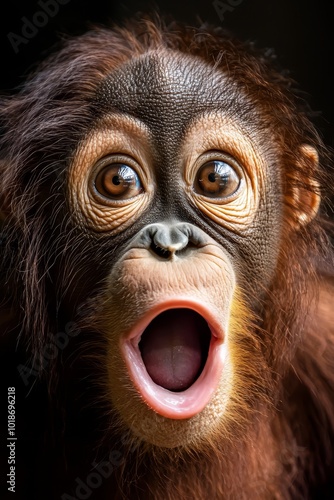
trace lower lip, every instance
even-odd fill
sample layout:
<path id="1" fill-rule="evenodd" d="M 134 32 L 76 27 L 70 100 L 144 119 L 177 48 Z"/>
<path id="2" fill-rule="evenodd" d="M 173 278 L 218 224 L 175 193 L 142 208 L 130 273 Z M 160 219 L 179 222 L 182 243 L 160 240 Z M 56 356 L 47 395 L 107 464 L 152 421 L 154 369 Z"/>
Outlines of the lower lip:
<path id="1" fill-rule="evenodd" d="M 154 411 L 162 416 L 172 419 L 188 419 L 201 412 L 209 402 L 218 387 L 226 357 L 226 345 L 220 326 L 214 324 L 215 322 L 208 310 L 196 302 L 177 299 L 160 305 L 152 310 L 140 321 L 135 330 L 131 331 L 127 338 L 121 340 L 121 351 L 127 367 L 132 382 L 147 405 Z M 176 308 L 189 308 L 200 314 L 207 322 L 211 331 L 211 339 L 206 363 L 202 372 L 198 378 L 187 390 L 180 392 L 174 392 L 155 384 L 149 375 L 143 362 L 138 345 L 142 333 L 148 325 L 157 315 L 166 310 Z"/>

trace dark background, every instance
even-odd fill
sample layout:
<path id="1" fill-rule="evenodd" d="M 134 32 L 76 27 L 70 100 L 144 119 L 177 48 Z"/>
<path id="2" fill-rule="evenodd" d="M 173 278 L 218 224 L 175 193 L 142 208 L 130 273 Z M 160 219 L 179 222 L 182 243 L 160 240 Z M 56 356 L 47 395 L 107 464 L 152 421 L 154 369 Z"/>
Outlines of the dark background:
<path id="1" fill-rule="evenodd" d="M 59 11 L 54 17 L 49 16 L 45 26 L 38 28 L 36 33 L 26 44 L 19 43 L 16 54 L 8 37 L 9 32 L 22 36 L 23 16 L 31 21 L 36 13 L 42 9 L 37 0 L 4 0 L 0 14 L 0 46 L 1 52 L 0 93 L 11 93 L 20 84 L 31 67 L 51 50 L 57 40 L 60 33 L 79 34 L 86 30 L 91 23 L 103 24 L 112 21 L 121 21 L 138 11 L 147 11 L 154 8 L 162 13 L 171 14 L 177 18 L 190 24 L 199 19 L 223 26 L 243 39 L 255 41 L 260 47 L 273 48 L 281 65 L 289 70 L 291 75 L 305 92 L 308 100 L 314 110 L 320 113 L 316 123 L 328 145 L 334 147 L 334 106 L 332 78 L 329 73 L 334 61 L 334 37 L 332 7 L 331 2 L 324 0 L 319 1 L 311 0 L 222 0 L 226 5 L 231 4 L 230 9 L 223 14 L 223 19 L 218 14 L 212 0 L 158 0 L 154 2 L 147 0 L 136 1 L 130 0 L 119 1 L 115 0 L 59 0 L 67 3 L 59 6 Z M 57 0 L 39 0 L 44 2 Z"/>

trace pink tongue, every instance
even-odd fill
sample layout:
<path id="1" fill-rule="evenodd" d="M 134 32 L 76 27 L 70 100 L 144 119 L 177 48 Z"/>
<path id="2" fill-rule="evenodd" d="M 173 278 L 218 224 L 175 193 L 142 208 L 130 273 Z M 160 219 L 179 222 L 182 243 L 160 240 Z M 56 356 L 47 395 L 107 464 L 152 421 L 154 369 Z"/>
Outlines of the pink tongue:
<path id="1" fill-rule="evenodd" d="M 198 376 L 203 365 L 203 335 L 200 335 L 208 328 L 203 318 L 193 311 L 186 309 L 175 309 L 163 312 L 152 321 L 143 334 L 142 339 L 139 345 L 144 363 L 148 373 L 154 382 L 163 387 L 172 391 L 181 391 L 186 389 L 191 386 Z"/>

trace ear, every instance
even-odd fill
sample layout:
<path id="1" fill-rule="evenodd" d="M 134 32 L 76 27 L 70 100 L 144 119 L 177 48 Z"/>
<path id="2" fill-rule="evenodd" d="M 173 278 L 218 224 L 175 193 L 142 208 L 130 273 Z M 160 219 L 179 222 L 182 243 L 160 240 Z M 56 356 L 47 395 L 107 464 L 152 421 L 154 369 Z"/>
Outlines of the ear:
<path id="1" fill-rule="evenodd" d="M 294 225 L 297 227 L 303 226 L 309 223 L 317 214 L 320 204 L 321 199 L 320 194 L 320 188 L 319 184 L 315 178 L 315 173 L 318 169 L 319 160 L 317 150 L 313 147 L 307 144 L 304 144 L 300 146 L 298 153 L 297 160 L 298 169 L 289 190 L 288 201 L 289 205 L 292 207 L 294 216 L 293 215 Z"/>

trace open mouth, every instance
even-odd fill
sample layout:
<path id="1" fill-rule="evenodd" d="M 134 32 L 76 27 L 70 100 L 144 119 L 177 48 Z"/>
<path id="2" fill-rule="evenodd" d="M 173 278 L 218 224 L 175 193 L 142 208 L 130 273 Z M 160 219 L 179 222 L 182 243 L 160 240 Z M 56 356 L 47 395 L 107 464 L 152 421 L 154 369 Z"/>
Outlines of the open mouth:
<path id="1" fill-rule="evenodd" d="M 162 305 L 156 310 L 150 312 L 120 345 L 131 378 L 138 391 L 148 406 L 161 415 L 169 418 L 180 419 L 189 418 L 203 410 L 218 386 L 225 358 L 225 346 L 223 333 L 210 314 L 202 305 L 195 303 L 182 304 L 178 300 L 177 304 Z"/>
<path id="2" fill-rule="evenodd" d="M 183 309 L 173 309 L 165 311 L 156 316 L 144 331 L 139 342 L 139 347 L 144 364 L 149 375 L 156 384 L 171 391 L 178 392 L 186 390 L 197 380 L 203 369 L 207 360 L 211 336 L 211 332 L 206 321 L 195 310 Z"/>

